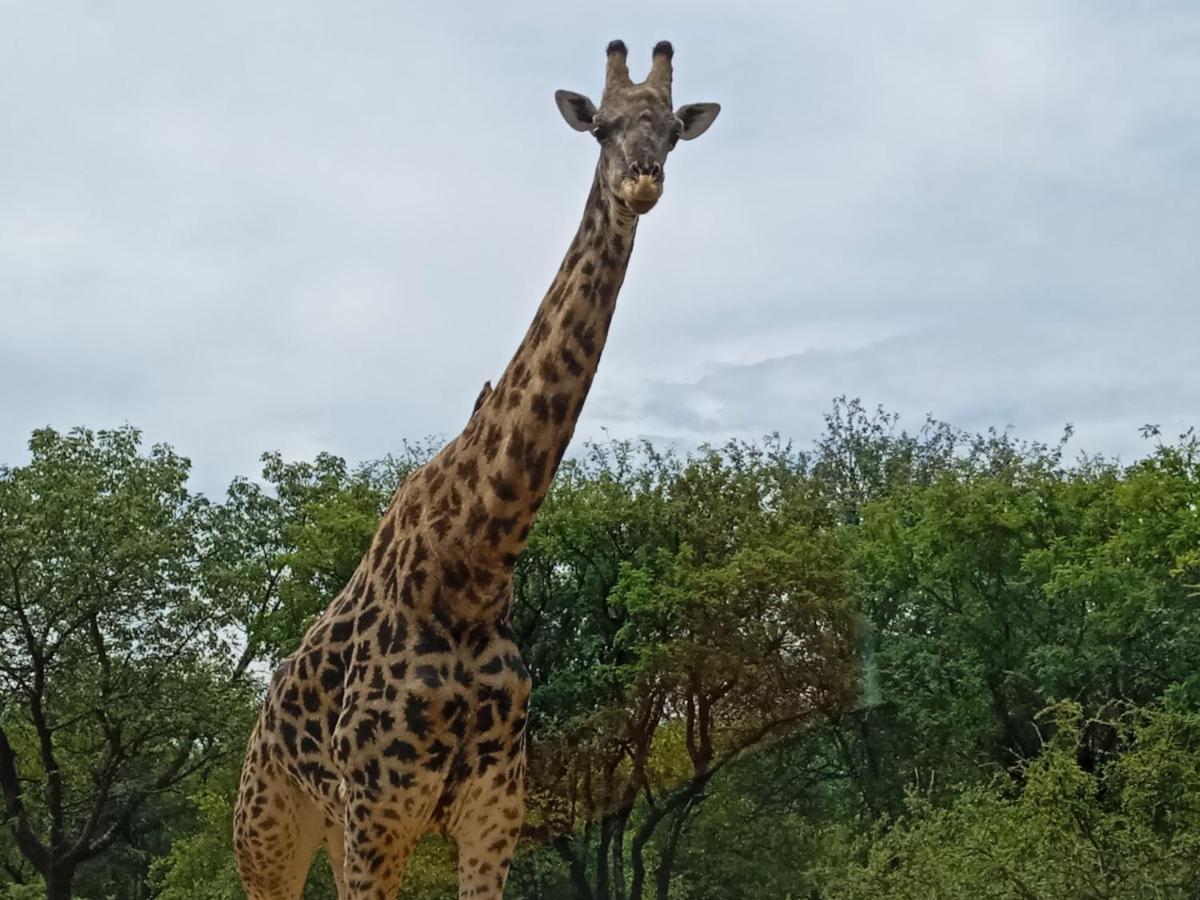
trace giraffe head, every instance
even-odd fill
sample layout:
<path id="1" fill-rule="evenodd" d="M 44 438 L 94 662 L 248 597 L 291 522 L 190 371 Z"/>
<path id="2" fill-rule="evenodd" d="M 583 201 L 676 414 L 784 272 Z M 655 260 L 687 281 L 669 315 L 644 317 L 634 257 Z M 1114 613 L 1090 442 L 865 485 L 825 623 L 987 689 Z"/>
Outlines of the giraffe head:
<path id="1" fill-rule="evenodd" d="M 688 104 L 673 110 L 671 93 L 673 48 L 669 42 L 661 41 L 654 48 L 650 72 L 642 83 L 633 83 L 626 64 L 627 50 L 624 42 L 617 40 L 608 45 L 606 82 L 599 109 L 586 95 L 560 90 L 555 95 L 558 107 L 568 124 L 580 131 L 589 131 L 600 142 L 601 152 L 598 169 L 601 186 L 621 205 L 639 215 L 648 212 L 662 195 L 665 159 L 679 140 L 690 140 L 700 135 L 712 124 L 720 109 L 717 103 Z"/>

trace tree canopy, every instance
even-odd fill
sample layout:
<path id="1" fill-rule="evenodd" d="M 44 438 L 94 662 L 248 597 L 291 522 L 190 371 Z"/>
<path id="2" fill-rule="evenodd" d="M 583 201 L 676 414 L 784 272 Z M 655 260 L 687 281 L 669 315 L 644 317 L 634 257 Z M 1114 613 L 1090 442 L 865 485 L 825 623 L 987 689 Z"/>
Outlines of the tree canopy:
<path id="1" fill-rule="evenodd" d="M 529 818 L 507 896 L 599 900 L 758 898 L 1188 898 L 1200 893 L 1200 446 L 1191 432 L 1170 443 L 1150 430 L 1144 459 L 1066 458 L 1065 444 L 1025 443 L 1002 431 L 971 435 L 934 421 L 906 433 L 894 416 L 842 399 L 810 449 L 775 438 L 681 452 L 644 443 L 589 444 L 564 463 L 517 570 L 514 628 L 533 679 Z M 265 675 L 352 573 L 391 491 L 433 445 L 406 445 L 400 456 L 355 467 L 328 453 L 302 462 L 267 453 L 257 477 L 235 479 L 222 499 L 189 490 L 187 461 L 165 446 L 144 447 L 137 430 L 34 432 L 27 464 L 0 469 L 0 897 L 240 898 L 228 835 L 234 786 Z M 402 896 L 429 900 L 456 896 L 452 845 L 431 838 L 415 858 Z M 306 897 L 334 897 L 326 866 L 314 866 Z"/>

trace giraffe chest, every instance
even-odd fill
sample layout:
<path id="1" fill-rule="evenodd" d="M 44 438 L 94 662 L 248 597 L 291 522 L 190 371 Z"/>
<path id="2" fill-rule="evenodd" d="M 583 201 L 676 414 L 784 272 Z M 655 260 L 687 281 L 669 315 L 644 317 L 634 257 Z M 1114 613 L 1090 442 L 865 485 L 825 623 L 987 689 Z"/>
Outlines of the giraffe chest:
<path id="1" fill-rule="evenodd" d="M 347 790 L 403 798 L 422 797 L 430 823 L 445 825 L 462 798 L 483 783 L 497 790 L 511 781 L 522 762 L 530 680 L 511 635 L 503 622 L 475 623 L 460 627 L 394 607 L 366 617 L 360 611 L 343 619 L 333 619 L 319 635 L 324 640 L 309 642 L 275 674 L 268 700 L 268 727 L 277 737 L 277 750 L 288 769 L 314 798 L 339 798 Z"/>

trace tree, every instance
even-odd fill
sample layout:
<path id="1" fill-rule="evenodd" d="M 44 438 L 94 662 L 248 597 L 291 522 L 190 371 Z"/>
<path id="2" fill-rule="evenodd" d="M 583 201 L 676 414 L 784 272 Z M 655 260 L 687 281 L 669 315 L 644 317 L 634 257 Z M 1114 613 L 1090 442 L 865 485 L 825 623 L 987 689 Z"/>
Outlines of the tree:
<path id="1" fill-rule="evenodd" d="M 231 657 L 210 605 L 197 590 L 200 537 L 208 510 L 205 502 L 186 491 L 187 461 L 158 445 L 143 456 L 136 429 L 104 432 L 40 430 L 32 436 L 28 466 L 0 469 L 0 776 L 6 825 L 22 855 L 44 880 L 47 898 L 67 898 L 79 866 L 107 853 L 132 830 L 149 803 L 229 751 L 228 721 L 245 697 L 230 680 Z"/>
<path id="2" fill-rule="evenodd" d="M 1108 703 L 1153 704 L 1172 684 L 1196 678 L 1200 631 L 1188 583 L 1193 578 L 1187 557 L 1200 539 L 1194 512 L 1200 500 L 1200 467 L 1187 447 L 1164 450 L 1124 472 L 1113 463 L 1086 459 L 1071 469 L 1062 465 L 1060 447 L 1024 446 L 996 436 L 976 442 L 971 451 L 925 486 L 903 485 L 865 506 L 855 558 L 861 602 L 877 634 L 876 661 L 883 704 L 894 714 L 888 727 L 910 739 L 901 755 L 908 768 L 934 773 L 945 787 L 977 776 L 980 761 L 1004 767 L 1035 755 L 1042 739 L 1035 719 L 1040 710 L 1061 699 L 1078 699 L 1088 714 L 1102 718 Z M 1089 745 L 1099 752 L 1114 734 L 1098 723 L 1088 730 Z"/>
<path id="3" fill-rule="evenodd" d="M 1200 886 L 1200 717 L 1177 710 L 1131 710 L 1104 724 L 1116 731 L 1119 751 L 1090 770 L 1078 764 L 1088 725 L 1078 706 L 1059 706 L 1052 717 L 1054 737 L 1025 768 L 1020 786 L 1006 779 L 962 792 L 949 806 L 940 808 L 917 795 L 910 798 L 908 814 L 895 828 L 881 829 L 865 842 L 859 862 L 844 858 L 829 861 L 824 895 L 833 900 L 917 900 L 971 896 L 993 900 L 1061 900 L 1150 897 L 1178 900 L 1194 897 Z"/>
<path id="4" fill-rule="evenodd" d="M 639 900 L 647 889 L 648 857 L 654 851 L 653 892 L 666 898 L 680 841 L 712 778 L 739 759 L 787 735 L 809 728 L 853 699 L 852 621 L 840 568 L 840 545 L 831 517 L 786 446 L 774 442 L 763 449 L 734 444 L 684 460 L 618 445 L 609 452 L 594 447 L 589 469 L 572 469 L 563 491 L 549 502 L 529 558 L 542 578 L 522 588 L 534 596 L 531 609 L 573 610 L 574 633 L 555 631 L 554 650 L 576 663 L 558 669 L 535 697 L 534 781 L 537 819 L 546 824 L 570 869 L 577 896 Z M 572 549 L 554 564 L 538 556 L 554 546 Z M 538 660 L 538 634 L 526 634 Z M 557 595 L 549 599 L 535 596 L 546 588 Z"/>
<path id="5" fill-rule="evenodd" d="M 1197 894 L 1197 716 L 1200 694 L 1200 446 L 1190 433 L 1129 465 L 1099 458 L 1064 459 L 1062 445 L 1025 444 L 1003 433 L 967 434 L 932 421 L 910 435 L 887 413 L 839 400 L 812 452 L 801 453 L 776 438 L 683 454 L 627 443 L 589 446 L 562 467 L 517 571 L 514 625 L 534 681 L 527 830 L 508 887 L 512 897 L 584 900 L 983 897 L 1189 897 Z M 0 899 L 62 896 L 65 870 L 77 896 L 239 898 L 230 849 L 231 801 L 261 679 L 350 576 L 394 487 L 428 447 L 360 468 L 326 453 L 304 462 L 267 454 L 260 480 L 237 479 L 219 504 L 186 492 L 186 462 L 162 446 L 143 451 L 134 430 L 34 434 L 29 465 L 0 470 L 0 756 Z M 433 839 L 414 862 L 404 897 L 436 900 L 454 895 L 453 847 Z M 308 900 L 333 897 L 326 866 L 305 887 Z"/>

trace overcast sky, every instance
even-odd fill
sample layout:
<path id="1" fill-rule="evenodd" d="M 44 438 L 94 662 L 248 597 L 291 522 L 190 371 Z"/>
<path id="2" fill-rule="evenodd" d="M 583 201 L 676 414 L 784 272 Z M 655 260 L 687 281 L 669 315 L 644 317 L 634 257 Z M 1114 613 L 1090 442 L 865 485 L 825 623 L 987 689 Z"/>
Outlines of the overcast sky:
<path id="1" fill-rule="evenodd" d="M 1200 419 L 1200 3 L 1180 2 L 748 2 L 419 4 L 387 2 L 0 2 L 0 462 L 21 463 L 32 428 L 134 424 L 193 458 L 197 486 L 216 492 L 234 474 L 255 474 L 264 449 L 302 458 L 324 448 L 357 461 L 381 456 L 408 439 L 459 429 L 484 379 L 495 378 L 514 350 L 576 227 L 597 152 L 593 139 L 566 127 L 551 100 L 556 87 L 600 95 L 605 43 L 624 37 L 639 76 L 660 37 L 676 44 L 675 102 L 720 101 L 724 110 L 710 132 L 671 155 L 664 201 L 642 221 L 628 278 L 580 433 L 694 442 L 780 431 L 807 443 L 836 394 L 887 406 L 915 428 L 927 412 L 969 429 L 1011 426 L 1019 435 L 1052 440 L 1071 421 L 1079 448 L 1132 457 L 1143 451 L 1136 427 L 1152 421 L 1172 434 Z"/>

